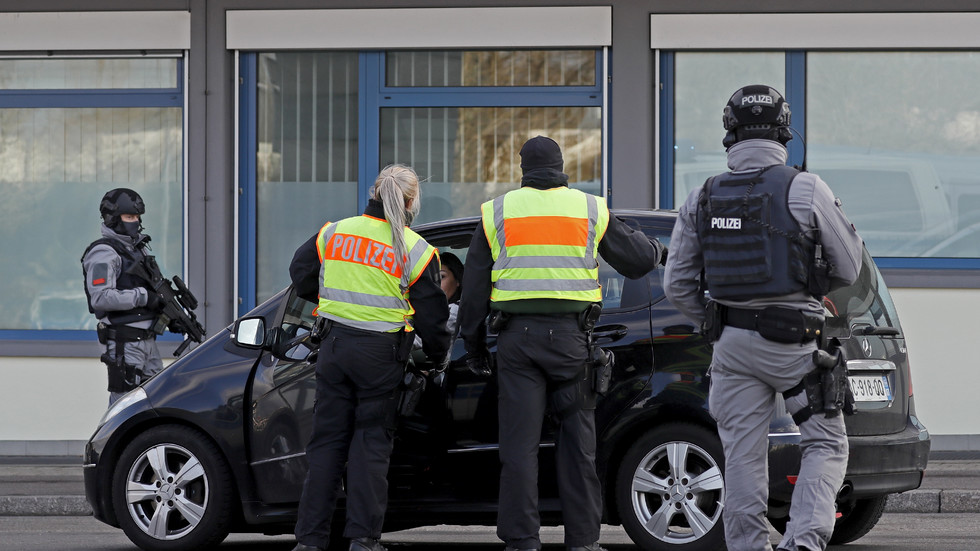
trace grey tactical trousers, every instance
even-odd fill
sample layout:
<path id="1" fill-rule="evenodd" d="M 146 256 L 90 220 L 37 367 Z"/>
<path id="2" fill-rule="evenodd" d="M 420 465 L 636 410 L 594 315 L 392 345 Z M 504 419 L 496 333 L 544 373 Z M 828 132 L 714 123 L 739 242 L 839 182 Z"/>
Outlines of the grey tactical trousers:
<path id="1" fill-rule="evenodd" d="M 714 346 L 709 399 L 710 412 L 717 422 L 725 456 L 725 474 L 726 494 L 723 513 L 728 551 L 769 551 L 768 528 L 765 518 L 768 496 L 767 458 L 769 425 L 774 411 L 776 394 L 794 386 L 814 367 L 811 356 L 816 344 L 784 344 L 766 340 L 756 332 L 727 326 Z M 826 418 L 823 414 L 815 414 L 800 425 L 802 461 L 800 473 L 793 494 L 790 512 L 791 520 L 778 549 L 789 551 L 823 551 L 833 531 L 836 516 L 835 500 L 846 470 L 848 448 L 843 417 Z M 805 392 L 787 400 L 787 411 L 794 413 L 806 405 Z"/>

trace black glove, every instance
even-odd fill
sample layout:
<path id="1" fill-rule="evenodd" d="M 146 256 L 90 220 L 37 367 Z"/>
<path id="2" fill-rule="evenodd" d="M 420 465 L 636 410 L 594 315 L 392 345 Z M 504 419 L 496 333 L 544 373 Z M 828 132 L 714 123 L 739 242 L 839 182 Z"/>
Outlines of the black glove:
<path id="1" fill-rule="evenodd" d="M 439 374 L 445 372 L 450 363 L 450 354 L 448 353 L 443 357 L 426 357 L 426 363 L 431 366 L 430 373 Z"/>
<path id="2" fill-rule="evenodd" d="M 482 377 L 488 377 L 492 375 L 490 364 L 490 354 L 488 350 L 477 353 L 468 353 L 465 359 L 466 367 L 475 374 Z"/>
<path id="3" fill-rule="evenodd" d="M 660 247 L 660 252 L 661 252 L 659 264 L 665 266 L 667 261 L 668 253 L 668 247 L 659 243 L 656 245 Z"/>
<path id="4" fill-rule="evenodd" d="M 147 291 L 147 302 L 145 306 L 148 309 L 155 312 L 160 310 L 164 307 L 161 299 L 158 293 L 151 291 Z"/>

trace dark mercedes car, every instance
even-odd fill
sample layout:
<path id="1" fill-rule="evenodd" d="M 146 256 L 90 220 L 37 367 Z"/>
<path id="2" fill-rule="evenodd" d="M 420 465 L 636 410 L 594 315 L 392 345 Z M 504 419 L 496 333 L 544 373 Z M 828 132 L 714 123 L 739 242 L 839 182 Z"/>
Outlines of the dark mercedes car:
<path id="1" fill-rule="evenodd" d="M 85 487 L 96 518 L 121 529 L 142 549 L 165 551 L 198 549 L 221 542 L 229 532 L 291 533 L 307 464 L 303 452 L 310 433 L 315 391 L 313 351 L 307 343 L 314 305 L 286 288 L 115 403 L 101 421 L 85 450 Z M 706 404 L 711 347 L 663 296 L 661 267 L 644 278 L 628 281 L 603 264 L 600 269 L 604 310 L 594 335 L 616 355 L 610 388 L 597 404 L 598 464 L 604 491 L 604 522 L 622 526 L 639 547 L 646 550 L 715 550 L 724 541 L 721 513 L 725 497 L 722 448 Z M 872 258 L 865 253 L 864 267 L 857 283 L 826 297 L 827 335 L 841 338 L 859 411 L 846 419 L 850 445 L 849 469 L 838 499 L 839 517 L 832 543 L 848 543 L 867 533 L 881 517 L 887 495 L 919 487 L 930 448 L 929 433 L 916 417 L 906 346 L 895 308 Z M 390 495 L 386 531 L 433 524 L 494 525 L 498 484 L 496 378 L 480 378 L 462 364 L 462 342 L 455 342 L 450 370 L 430 382 L 413 416 L 402 418 L 389 471 Z M 770 493 L 768 516 L 776 529 L 785 529 L 793 485 L 799 466 L 799 431 L 783 409 L 771 422 L 769 459 Z M 430 223 L 416 228 L 431 244 L 464 258 L 477 218 Z M 561 523 L 553 466 L 553 434 L 547 427 L 542 432 L 540 507 L 544 524 Z M 627 210 L 614 212 L 629 223 L 668 244 L 675 212 Z M 334 522 L 343 522 L 342 506 Z"/>

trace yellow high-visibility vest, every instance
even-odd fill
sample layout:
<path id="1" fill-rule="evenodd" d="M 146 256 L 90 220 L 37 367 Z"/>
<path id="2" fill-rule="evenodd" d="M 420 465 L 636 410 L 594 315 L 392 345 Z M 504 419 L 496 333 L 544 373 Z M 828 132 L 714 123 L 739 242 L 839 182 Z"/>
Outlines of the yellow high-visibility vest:
<path id="1" fill-rule="evenodd" d="M 495 302 L 542 298 L 594 302 L 602 301 L 601 287 L 598 281 L 598 245 L 608 226 L 609 214 L 607 205 L 596 196 L 562 186 L 544 190 L 527 187 L 512 191 L 481 205 L 483 225 L 493 258 L 491 301 Z"/>
<path id="2" fill-rule="evenodd" d="M 436 250 L 410 228 L 403 228 L 409 256 L 406 265 L 411 272 L 404 275 L 396 260 L 389 223 L 385 220 L 366 215 L 361 215 L 326 224 L 318 233 L 317 248 L 321 264 L 319 301 L 316 314 L 358 329 L 382 332 L 394 332 L 403 329 L 411 330 L 414 309 L 408 299 L 408 289 L 420 276 Z"/>

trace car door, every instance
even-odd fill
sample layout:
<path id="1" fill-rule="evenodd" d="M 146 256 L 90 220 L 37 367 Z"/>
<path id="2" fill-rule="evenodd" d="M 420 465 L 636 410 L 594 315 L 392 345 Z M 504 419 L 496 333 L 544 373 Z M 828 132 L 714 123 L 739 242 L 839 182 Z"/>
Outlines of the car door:
<path id="1" fill-rule="evenodd" d="M 291 348 L 287 346 L 279 357 L 267 351 L 263 353 L 255 370 L 250 389 L 251 407 L 246 409 L 245 423 L 251 464 L 258 492 L 262 501 L 269 504 L 298 502 L 307 469 L 305 450 L 311 432 L 316 385 L 315 376 L 315 355 L 311 356 L 307 347 L 298 344 Z M 312 327 L 315 304 L 297 296 L 294 290 L 289 289 L 272 324 L 278 342 L 297 341 L 301 343 Z"/>

